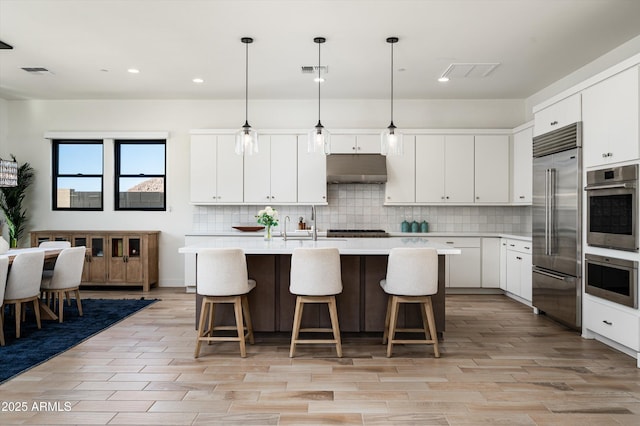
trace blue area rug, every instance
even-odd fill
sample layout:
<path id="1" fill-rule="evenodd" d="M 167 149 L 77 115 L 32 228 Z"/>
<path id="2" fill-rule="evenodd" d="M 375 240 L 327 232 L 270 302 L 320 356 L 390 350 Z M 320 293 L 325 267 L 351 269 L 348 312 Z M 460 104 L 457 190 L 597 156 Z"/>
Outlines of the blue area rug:
<path id="1" fill-rule="evenodd" d="M 149 300 L 141 299 L 82 299 L 83 317 L 78 315 L 75 299 L 72 299 L 72 305 L 64 307 L 64 322 L 42 320 L 42 328 L 38 330 L 32 308 L 28 310 L 26 322 L 22 322 L 20 339 L 15 339 L 15 320 L 6 306 L 4 329 L 6 346 L 0 348 L 0 383 L 5 381 L 73 347 L 90 337 L 157 301 L 156 299 Z"/>

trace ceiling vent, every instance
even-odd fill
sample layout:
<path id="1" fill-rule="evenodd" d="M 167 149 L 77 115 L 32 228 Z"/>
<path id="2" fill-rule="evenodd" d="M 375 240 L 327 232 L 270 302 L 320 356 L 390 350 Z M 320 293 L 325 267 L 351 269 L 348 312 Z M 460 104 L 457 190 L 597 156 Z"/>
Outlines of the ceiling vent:
<path id="1" fill-rule="evenodd" d="M 52 75 L 53 73 L 47 69 L 42 67 L 22 67 L 23 70 L 29 73 L 37 75 Z"/>
<path id="2" fill-rule="evenodd" d="M 304 74 L 317 74 L 318 72 L 318 68 L 320 68 L 320 74 L 327 74 L 328 72 L 328 66 L 322 66 L 318 67 L 317 65 L 315 66 L 301 66 L 301 72 Z"/>
<path id="3" fill-rule="evenodd" d="M 501 63 L 451 63 L 441 76 L 441 78 L 455 79 L 468 78 L 484 78 L 489 76 Z"/>

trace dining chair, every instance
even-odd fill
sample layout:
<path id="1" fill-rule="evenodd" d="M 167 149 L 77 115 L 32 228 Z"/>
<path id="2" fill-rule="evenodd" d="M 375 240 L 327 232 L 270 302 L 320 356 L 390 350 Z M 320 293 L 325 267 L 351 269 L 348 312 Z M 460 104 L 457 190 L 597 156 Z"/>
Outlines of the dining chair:
<path id="1" fill-rule="evenodd" d="M 244 251 L 236 248 L 224 249 L 202 249 L 197 256 L 197 271 L 196 284 L 197 294 L 203 296 L 201 307 L 196 345 L 194 357 L 198 358 L 202 342 L 212 343 L 218 341 L 239 341 L 241 357 L 246 357 L 246 339 L 253 345 L 254 339 L 247 294 L 256 286 L 256 281 L 249 279 Z M 214 326 L 215 312 L 215 305 L 225 303 L 234 305 L 235 326 L 220 325 Z M 215 331 L 236 330 L 237 336 L 214 335 Z"/>
<path id="2" fill-rule="evenodd" d="M 436 294 L 438 290 L 438 257 L 437 250 L 432 248 L 392 248 L 389 254 L 386 278 L 380 281 L 381 288 L 389 295 L 383 339 L 383 343 L 387 343 L 387 357 L 391 357 L 393 344 L 433 344 L 435 357 L 440 358 L 439 349 L 431 296 Z M 397 328 L 398 306 L 402 303 L 416 303 L 420 305 L 423 328 Z M 420 332 L 425 334 L 425 339 L 395 339 L 396 332 Z"/>
<path id="3" fill-rule="evenodd" d="M 296 295 L 296 300 L 290 349 L 290 357 L 294 356 L 297 344 L 335 344 L 337 356 L 342 358 L 342 348 L 335 295 L 341 293 L 343 288 L 341 276 L 341 266 L 339 250 L 335 248 L 297 248 L 293 250 L 291 260 L 290 283 L 290 293 Z M 305 303 L 327 303 L 331 322 L 331 328 L 313 327 L 301 328 L 303 310 Z M 333 333 L 333 339 L 299 339 L 301 333 L 325 333 L 329 332 Z"/>
<path id="4" fill-rule="evenodd" d="M 13 261 L 7 277 L 7 281 L 4 299 L 4 305 L 15 304 L 16 338 L 20 338 L 20 327 L 23 314 L 23 304 L 33 301 L 33 307 L 38 328 L 41 328 L 39 303 L 40 289 L 44 260 L 44 250 L 39 250 L 35 251 L 25 252 L 16 255 Z"/>
<path id="5" fill-rule="evenodd" d="M 39 245 L 40 248 L 60 248 L 62 249 L 71 247 L 71 243 L 68 241 L 42 241 Z"/>
<path id="6" fill-rule="evenodd" d="M 68 301 L 70 292 L 75 293 L 77 307 L 80 317 L 83 313 L 79 288 L 81 283 L 82 273 L 85 260 L 86 246 L 80 246 L 76 247 L 63 249 L 58 256 L 53 270 L 49 271 L 43 271 L 40 287 L 40 290 L 48 302 L 53 302 L 55 308 L 56 299 L 58 303 L 58 319 L 61 324 L 63 321 L 63 310 L 65 295 L 67 295 Z"/>
<path id="7" fill-rule="evenodd" d="M 4 298 L 7 278 L 9 258 L 5 256 L 0 256 L 0 347 L 5 345 L 4 333 L 3 329 L 4 325 Z"/>

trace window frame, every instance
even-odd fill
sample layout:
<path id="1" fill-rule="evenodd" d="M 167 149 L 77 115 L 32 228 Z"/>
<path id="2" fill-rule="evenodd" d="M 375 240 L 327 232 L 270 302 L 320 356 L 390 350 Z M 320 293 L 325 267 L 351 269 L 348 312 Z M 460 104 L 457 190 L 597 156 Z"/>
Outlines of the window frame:
<path id="1" fill-rule="evenodd" d="M 100 139 L 52 139 L 52 210 L 57 211 L 104 211 L 104 140 Z M 68 208 L 58 207 L 58 178 L 100 178 L 100 207 L 70 207 Z M 69 174 L 60 174 L 59 169 L 60 155 L 59 150 L 60 146 L 66 144 L 71 145 L 75 144 L 80 145 L 99 145 L 102 150 L 102 174 L 85 174 L 81 173 Z"/>
<path id="2" fill-rule="evenodd" d="M 166 139 L 114 139 L 114 211 L 167 211 L 167 193 L 166 189 L 167 183 L 167 171 L 166 164 L 167 162 Z M 161 207 L 120 207 L 120 178 L 141 178 L 139 177 L 156 178 L 163 178 L 163 198 Z M 121 174 L 121 145 L 163 145 L 164 151 L 164 174 Z"/>

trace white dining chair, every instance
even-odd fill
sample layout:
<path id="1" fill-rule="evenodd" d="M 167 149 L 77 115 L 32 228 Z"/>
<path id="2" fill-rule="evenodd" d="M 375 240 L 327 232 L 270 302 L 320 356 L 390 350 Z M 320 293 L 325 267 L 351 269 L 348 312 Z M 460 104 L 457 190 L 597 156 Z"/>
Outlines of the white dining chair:
<path id="1" fill-rule="evenodd" d="M 69 298 L 71 292 L 75 293 L 76 303 L 80 317 L 83 315 L 79 286 L 80 287 L 86 252 L 86 246 L 79 246 L 77 247 L 63 249 L 58 256 L 55 263 L 54 269 L 50 271 L 43 271 L 41 282 L 40 289 L 48 302 L 53 302 L 54 306 L 57 300 L 59 322 L 63 323 L 63 310 L 65 295 Z"/>
<path id="2" fill-rule="evenodd" d="M 335 248 L 297 248 L 292 252 L 290 278 L 290 293 L 296 295 L 296 300 L 290 349 L 290 357 L 294 357 L 297 344 L 335 344 L 337 356 L 342 358 L 342 350 L 336 300 L 335 296 L 341 293 L 343 288 L 341 276 L 341 266 L 339 250 Z M 303 309 L 305 303 L 324 303 L 328 305 L 331 323 L 331 328 L 313 327 L 301 328 Z M 333 339 L 300 339 L 299 334 L 309 332 L 316 333 L 329 332 L 333 333 Z"/>
<path id="3" fill-rule="evenodd" d="M 8 257 L 4 256 L 0 256 L 0 346 L 5 346 L 4 330 L 3 332 L 4 324 L 4 297 L 5 293 L 9 261 Z"/>
<path id="4" fill-rule="evenodd" d="M 392 248 L 389 253 L 386 278 L 380 281 L 381 288 L 389 295 L 383 339 L 383 343 L 387 343 L 387 357 L 391 357 L 394 344 L 433 344 L 436 359 L 440 357 L 439 349 L 431 296 L 436 294 L 438 290 L 438 257 L 437 250 L 432 248 Z M 402 303 L 416 303 L 420 304 L 423 328 L 397 328 L 398 306 Z M 396 332 L 420 332 L 425 334 L 425 339 L 395 339 Z"/>
<path id="5" fill-rule="evenodd" d="M 62 249 L 71 247 L 71 243 L 68 241 L 42 241 L 39 245 L 40 248 L 60 248 Z"/>
<path id="6" fill-rule="evenodd" d="M 41 328 L 39 303 L 40 289 L 44 260 L 44 250 L 36 250 L 38 251 L 24 252 L 16 255 L 12 263 L 10 270 L 8 274 L 4 300 L 5 305 L 11 304 L 15 305 L 16 333 L 16 338 L 20 338 L 20 328 L 23 310 L 23 304 L 32 302 L 38 328 Z"/>
<path id="7" fill-rule="evenodd" d="M 197 257 L 197 271 L 196 282 L 197 294 L 202 296 L 197 339 L 194 357 L 198 358 L 202 342 L 208 343 L 224 341 L 239 341 L 241 357 L 246 357 L 246 339 L 253 345 L 254 339 L 247 294 L 256 286 L 256 281 L 248 278 L 248 274 L 245 255 L 243 249 L 217 249 L 211 248 L 199 251 Z M 233 304 L 236 326 L 220 325 L 216 326 L 214 322 L 215 314 L 215 305 L 224 303 Z M 225 336 L 215 332 L 225 330 L 235 330 L 238 336 Z"/>

